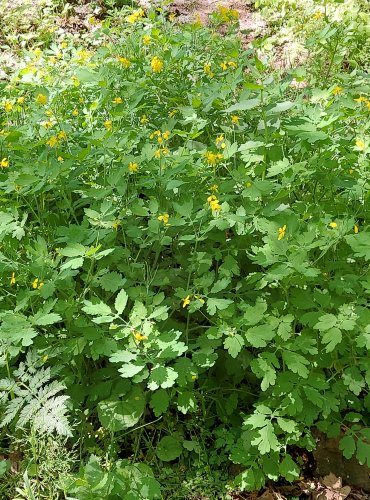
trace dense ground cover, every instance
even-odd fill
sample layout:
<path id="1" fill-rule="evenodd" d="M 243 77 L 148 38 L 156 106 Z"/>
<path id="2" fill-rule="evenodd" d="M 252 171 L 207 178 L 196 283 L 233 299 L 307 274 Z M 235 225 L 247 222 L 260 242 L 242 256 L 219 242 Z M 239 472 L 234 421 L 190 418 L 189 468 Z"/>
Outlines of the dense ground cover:
<path id="1" fill-rule="evenodd" d="M 151 499 L 160 498 L 194 498 L 195 494 L 226 498 L 227 491 L 258 490 L 269 480 L 293 482 L 301 476 L 300 450 L 314 449 L 313 427 L 339 437 L 344 454 L 370 466 L 370 413 L 369 212 L 370 91 L 365 35 L 369 14 L 347 5 L 340 20 L 331 17 L 338 4 L 328 3 L 307 13 L 310 57 L 303 66 L 281 73 L 270 66 L 266 53 L 275 40 L 264 38 L 245 46 L 236 34 L 238 17 L 234 10 L 218 8 L 208 29 L 196 22 L 179 27 L 167 12 L 124 8 L 116 12 L 115 22 L 90 20 L 96 27 L 84 44 L 67 34 L 25 52 L 23 62 L 9 81 L 1 81 L 0 182 L 2 206 L 0 214 L 0 263 L 2 298 L 0 305 L 1 443 L 4 459 L 0 462 L 3 498 Z M 264 1 L 265 10 L 278 4 Z"/>

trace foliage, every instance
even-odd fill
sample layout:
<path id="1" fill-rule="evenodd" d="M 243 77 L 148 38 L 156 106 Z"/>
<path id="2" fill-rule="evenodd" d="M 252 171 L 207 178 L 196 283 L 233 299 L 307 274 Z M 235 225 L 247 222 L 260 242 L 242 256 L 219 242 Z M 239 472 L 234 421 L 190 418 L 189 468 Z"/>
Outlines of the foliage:
<path id="1" fill-rule="evenodd" d="M 84 47 L 67 40 L 25 53 L 25 63 L 2 89 L 0 147 L 2 209 L 0 213 L 0 271 L 2 278 L 0 344 L 5 432 L 23 436 L 43 432 L 71 435 L 70 445 L 79 444 L 80 473 L 63 482 L 62 490 L 77 498 L 161 498 L 157 479 L 170 478 L 180 466 L 184 484 L 199 484 L 199 470 L 214 476 L 214 484 L 247 490 L 258 490 L 268 479 L 294 481 L 301 476 L 292 449 L 314 449 L 313 426 L 333 436 L 345 431 L 341 443 L 345 456 L 356 456 L 360 463 L 368 461 L 370 396 L 369 315 L 367 296 L 369 289 L 369 75 L 361 70 L 340 71 L 334 59 L 322 85 L 317 71 L 302 89 L 294 83 L 305 80 L 300 69 L 279 77 L 260 59 L 254 47 L 244 49 L 235 34 L 236 20 L 230 15 L 225 37 L 196 23 L 180 28 L 162 13 L 125 10 L 125 23 L 113 28 L 105 20 L 95 32 L 92 46 Z M 174 498 L 178 488 L 162 480 L 162 494 Z M 241 470 L 233 482 L 228 471 L 233 463 Z M 25 470 L 23 482 L 26 488 L 31 472 Z"/>

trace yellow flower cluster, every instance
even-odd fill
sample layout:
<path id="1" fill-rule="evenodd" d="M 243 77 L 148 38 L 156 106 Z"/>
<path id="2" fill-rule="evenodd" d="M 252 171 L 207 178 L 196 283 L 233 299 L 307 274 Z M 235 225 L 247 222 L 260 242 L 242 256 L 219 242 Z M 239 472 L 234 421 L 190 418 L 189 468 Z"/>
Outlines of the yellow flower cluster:
<path id="1" fill-rule="evenodd" d="M 157 56 L 154 56 L 151 61 L 151 66 L 152 70 L 154 73 L 158 73 L 162 71 L 164 64 L 162 60 Z"/>
<path id="2" fill-rule="evenodd" d="M 278 229 L 278 239 L 279 241 L 283 239 L 285 236 L 285 234 L 287 227 L 288 226 L 284 225 Z"/>
<path id="3" fill-rule="evenodd" d="M 131 64 L 130 60 L 129 59 L 125 57 L 120 56 L 119 55 L 118 60 L 122 65 L 125 69 L 129 68 Z"/>
<path id="4" fill-rule="evenodd" d="M 67 136 L 65 132 L 64 131 L 60 131 L 57 135 L 50 137 L 50 138 L 46 143 L 52 148 L 56 146 L 61 140 L 66 140 Z"/>
<path id="5" fill-rule="evenodd" d="M 137 163 L 131 162 L 130 162 L 128 166 L 128 171 L 129 169 L 130 173 L 137 173 L 139 169 L 139 165 Z"/>
<path id="6" fill-rule="evenodd" d="M 36 103 L 41 105 L 45 105 L 47 103 L 48 99 L 49 98 L 45 95 L 40 93 L 36 96 Z"/>
<path id="7" fill-rule="evenodd" d="M 207 151 L 204 155 L 208 164 L 213 165 L 215 165 L 220 162 L 223 158 L 223 154 L 221 153 L 215 153 L 211 151 Z"/>
<path id="8" fill-rule="evenodd" d="M 332 94 L 335 96 L 341 94 L 343 92 L 343 88 L 341 86 L 337 86 L 332 90 Z"/>
<path id="9" fill-rule="evenodd" d="M 155 158 L 159 159 L 161 156 L 165 156 L 169 154 L 170 152 L 168 148 L 167 147 L 163 147 L 156 150 L 154 154 Z"/>
<path id="10" fill-rule="evenodd" d="M 215 195 L 212 195 L 207 198 L 207 202 L 208 202 L 210 207 L 212 211 L 216 211 L 221 209 L 221 204 L 220 206 L 219 201 Z"/>
<path id="11" fill-rule="evenodd" d="M 140 121 L 141 124 L 145 124 L 149 122 L 149 117 L 148 119 L 147 114 L 146 116 L 145 114 L 141 116 Z"/>
<path id="12" fill-rule="evenodd" d="M 5 168 L 9 167 L 9 162 L 7 158 L 3 158 L 0 162 L 0 166 L 1 168 Z"/>
<path id="13" fill-rule="evenodd" d="M 223 149 L 227 146 L 226 145 L 224 141 L 224 136 L 225 135 L 221 134 L 216 138 L 215 143 L 216 147 Z"/>
<path id="14" fill-rule="evenodd" d="M 239 18 L 239 13 L 237 10 L 228 8 L 228 7 L 222 5 L 218 5 L 217 8 L 217 13 L 220 17 L 222 22 L 228 23 L 229 22 L 240 19 Z"/>
<path id="15" fill-rule="evenodd" d="M 359 103 L 364 103 L 369 110 L 370 110 L 370 100 L 365 97 L 366 96 L 360 96 L 359 98 L 355 99 L 354 100 Z"/>
<path id="16" fill-rule="evenodd" d="M 115 97 L 112 102 L 114 104 L 119 104 L 123 103 L 123 99 L 120 97 Z"/>
<path id="17" fill-rule="evenodd" d="M 168 224 L 169 218 L 169 214 L 167 213 L 165 213 L 157 217 L 158 220 L 162 222 L 166 225 Z"/>
<path id="18" fill-rule="evenodd" d="M 238 125 L 240 120 L 240 117 L 237 115 L 231 115 L 231 123 L 235 125 Z"/>
<path id="19" fill-rule="evenodd" d="M 312 18 L 315 20 L 318 20 L 322 18 L 323 17 L 323 13 L 321 11 L 317 11 L 313 14 Z"/>
<path id="20" fill-rule="evenodd" d="M 103 124 L 105 128 L 109 131 L 113 130 L 112 129 L 112 120 L 106 120 Z"/>
<path id="21" fill-rule="evenodd" d="M 205 63 L 203 69 L 206 74 L 211 78 L 215 77 L 214 76 L 214 74 L 211 69 L 211 63 Z"/>
<path id="22" fill-rule="evenodd" d="M 237 63 L 236 63 L 233 61 L 223 61 L 220 65 L 221 69 L 224 71 L 225 71 L 230 67 L 234 68 L 235 70 L 237 67 Z"/>
<path id="23" fill-rule="evenodd" d="M 5 101 L 3 105 L 5 112 L 9 113 L 10 112 L 12 111 L 13 107 L 13 103 L 12 103 L 9 101 Z"/>
<path id="24" fill-rule="evenodd" d="M 151 42 L 151 36 L 149 35 L 144 35 L 143 38 L 143 44 L 145 45 L 149 45 Z"/>
<path id="25" fill-rule="evenodd" d="M 170 131 L 166 131 L 162 134 L 163 133 L 159 130 L 155 130 L 150 136 L 150 139 L 153 139 L 155 136 L 157 139 L 158 144 L 162 145 L 164 141 L 164 140 L 168 140 L 170 136 Z"/>
<path id="26" fill-rule="evenodd" d="M 44 284 L 44 283 L 39 280 L 37 277 L 32 283 L 32 288 L 35 289 L 41 289 Z"/>
<path id="27" fill-rule="evenodd" d="M 132 24 L 136 22 L 141 18 L 144 17 L 144 13 L 143 9 L 138 9 L 130 14 L 130 15 L 126 17 L 126 21 Z"/>
<path id="28" fill-rule="evenodd" d="M 361 151 L 364 151 L 366 146 L 365 142 L 361 139 L 357 139 L 355 143 L 356 147 Z"/>
<path id="29" fill-rule="evenodd" d="M 142 334 L 143 333 L 137 332 L 136 329 L 133 333 L 133 334 L 135 338 L 138 342 L 142 342 L 144 340 L 148 340 L 148 338 L 147 336 Z"/>

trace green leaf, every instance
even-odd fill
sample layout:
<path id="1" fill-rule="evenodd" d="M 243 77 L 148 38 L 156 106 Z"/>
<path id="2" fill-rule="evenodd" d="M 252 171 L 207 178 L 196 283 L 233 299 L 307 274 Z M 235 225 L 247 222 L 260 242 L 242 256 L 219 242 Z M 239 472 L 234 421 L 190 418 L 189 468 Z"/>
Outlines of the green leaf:
<path id="1" fill-rule="evenodd" d="M 5 313 L 2 318 L 3 322 L 0 328 L 0 339 L 6 340 L 10 340 L 12 344 L 16 345 L 20 342 L 22 346 L 30 346 L 33 342 L 33 338 L 37 336 L 37 332 L 32 326 L 30 322 L 23 316 L 12 313 Z"/>
<path id="2" fill-rule="evenodd" d="M 60 255 L 67 257 L 77 257 L 85 255 L 87 248 L 81 244 L 77 243 L 71 243 L 73 244 L 69 244 L 66 248 L 60 249 L 59 250 Z"/>
<path id="3" fill-rule="evenodd" d="M 354 454 L 356 449 L 356 443 L 353 436 L 351 434 L 347 434 L 340 440 L 339 444 L 339 448 L 343 451 L 343 454 L 346 459 L 350 459 Z"/>
<path id="4" fill-rule="evenodd" d="M 284 361 L 287 365 L 288 369 L 304 378 L 308 378 L 309 371 L 306 366 L 310 364 L 309 360 L 308 360 L 299 354 L 285 350 L 282 355 Z"/>
<path id="5" fill-rule="evenodd" d="M 167 392 L 163 389 L 160 389 L 154 392 L 153 391 L 150 402 L 150 406 L 153 410 L 155 416 L 158 417 L 166 412 L 169 406 L 169 397 Z"/>
<path id="6" fill-rule="evenodd" d="M 62 321 L 62 317 L 58 314 L 54 313 L 50 313 L 46 314 L 40 313 L 42 314 L 36 314 L 34 317 L 30 318 L 33 324 L 38 326 L 42 326 L 51 325 L 56 323 Z"/>
<path id="7" fill-rule="evenodd" d="M 157 366 L 152 369 L 149 379 L 148 386 L 149 390 L 155 390 L 160 387 L 164 388 L 168 388 L 173 386 L 178 375 L 176 371 L 172 368 L 157 365 Z"/>
<path id="8" fill-rule="evenodd" d="M 230 336 L 225 339 L 224 344 L 224 348 L 227 350 L 231 357 L 236 358 L 244 345 L 244 339 L 238 334 L 233 335 L 235 336 Z"/>
<path id="9" fill-rule="evenodd" d="M 297 431 L 297 425 L 295 421 L 286 419 L 279 417 L 277 418 L 277 422 L 279 426 L 283 431 L 288 433 L 291 434 Z"/>
<path id="10" fill-rule="evenodd" d="M 338 327 L 334 327 L 325 332 L 325 333 L 322 338 L 322 343 L 327 344 L 325 349 L 327 353 L 332 352 L 335 348 L 342 340 L 342 334 Z"/>
<path id="11" fill-rule="evenodd" d="M 4 476 L 10 469 L 11 465 L 9 460 L 5 460 L 4 459 L 0 460 L 0 478 Z"/>
<path id="12" fill-rule="evenodd" d="M 370 234 L 368 231 L 364 231 L 357 234 L 349 235 L 345 236 L 344 238 L 354 252 L 354 255 L 357 257 L 363 258 L 366 260 L 370 260 Z"/>
<path id="13" fill-rule="evenodd" d="M 197 403 L 194 395 L 193 392 L 189 391 L 179 391 L 176 404 L 179 411 L 180 411 L 184 414 L 187 414 L 189 412 L 194 412 L 197 408 Z"/>
<path id="14" fill-rule="evenodd" d="M 141 372 L 145 367 L 145 365 L 135 365 L 131 363 L 126 363 L 118 370 L 123 378 L 130 378 Z"/>
<path id="15" fill-rule="evenodd" d="M 296 480 L 299 478 L 300 474 L 300 470 L 296 463 L 293 460 L 289 454 L 287 454 L 284 458 L 280 464 L 279 469 L 280 473 L 286 480 L 291 482 Z"/>
<path id="16" fill-rule="evenodd" d="M 159 442 L 157 447 L 156 454 L 159 459 L 163 461 L 171 461 L 177 459 L 181 455 L 182 451 L 182 446 L 179 440 L 171 436 L 164 436 Z"/>
<path id="17" fill-rule="evenodd" d="M 255 99 L 243 100 L 229 107 L 224 110 L 224 113 L 230 113 L 236 111 L 241 111 L 253 109 L 260 105 L 262 101 L 258 98 L 253 98 Z"/>
<path id="18" fill-rule="evenodd" d="M 361 439 L 358 439 L 357 444 L 357 448 L 356 457 L 361 466 L 366 464 L 369 468 L 370 466 L 370 443 L 366 442 Z"/>
<path id="19" fill-rule="evenodd" d="M 83 266 L 84 261 L 83 257 L 77 257 L 73 259 L 69 259 L 61 266 L 60 267 L 61 270 L 64 271 L 67 269 L 77 269 L 82 266 Z"/>
<path id="20" fill-rule="evenodd" d="M 319 330 L 322 332 L 333 328 L 337 323 L 337 317 L 332 314 L 325 314 L 319 318 L 319 321 L 315 324 L 314 328 Z"/>
<path id="21" fill-rule="evenodd" d="M 266 347 L 269 341 L 271 341 L 275 336 L 275 331 L 270 324 L 263 324 L 249 328 L 246 334 L 246 338 L 249 343 L 254 347 Z"/>
<path id="22" fill-rule="evenodd" d="M 365 386 L 365 382 L 362 376 L 360 371 L 355 365 L 344 370 L 343 375 L 342 374 L 344 384 L 357 396 L 361 393 L 362 390 Z"/>
<path id="23" fill-rule="evenodd" d="M 128 296 L 125 290 L 123 288 L 118 294 L 115 301 L 115 308 L 117 312 L 118 315 L 122 314 L 122 313 L 125 308 L 127 304 L 128 298 Z"/>
<path id="24" fill-rule="evenodd" d="M 92 315 L 106 316 L 112 314 L 111 308 L 109 306 L 102 302 L 100 302 L 96 304 L 91 303 L 91 302 L 86 300 L 83 304 L 87 304 L 81 309 L 87 314 Z"/>
<path id="25" fill-rule="evenodd" d="M 99 278 L 98 282 L 99 284 L 105 291 L 114 293 L 125 284 L 125 280 L 120 273 L 116 272 L 111 272 L 106 274 L 105 274 Z"/>
<path id="26" fill-rule="evenodd" d="M 139 387 L 135 387 L 121 400 L 117 400 L 117 398 L 101 401 L 98 405 L 98 416 L 102 426 L 113 432 L 116 432 L 127 429 L 135 425 L 140 420 L 145 408 L 145 398 L 143 393 Z"/>
<path id="27" fill-rule="evenodd" d="M 259 436 L 252 441 L 252 445 L 257 446 L 259 451 L 263 455 L 268 453 L 271 451 L 275 451 L 279 450 L 280 446 L 275 434 L 273 426 L 269 421 L 266 426 L 258 430 Z"/>
<path id="28" fill-rule="evenodd" d="M 229 299 L 225 299 L 209 298 L 207 301 L 207 312 L 211 315 L 215 315 L 217 310 L 222 310 L 226 309 L 229 305 L 233 303 L 233 301 Z"/>
<path id="29" fill-rule="evenodd" d="M 252 468 L 244 471 L 235 478 L 235 481 L 237 485 L 239 485 L 241 490 L 244 491 L 254 491 L 256 488 L 255 476 Z"/>

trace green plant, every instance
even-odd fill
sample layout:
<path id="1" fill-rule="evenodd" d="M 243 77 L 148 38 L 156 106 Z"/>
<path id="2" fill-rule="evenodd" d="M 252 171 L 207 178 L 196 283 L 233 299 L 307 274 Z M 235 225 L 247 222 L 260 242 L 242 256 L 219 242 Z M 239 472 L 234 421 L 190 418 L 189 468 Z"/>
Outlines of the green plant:
<path id="1" fill-rule="evenodd" d="M 192 486 L 199 490 L 206 470 L 208 481 L 201 494 L 214 494 L 215 488 L 257 490 L 269 480 L 295 481 L 301 474 L 292 449 L 314 449 L 313 426 L 333 436 L 345 431 L 341 444 L 346 455 L 368 463 L 369 385 L 368 234 L 369 79 L 362 71 L 340 74 L 324 52 L 328 81 L 301 89 L 291 82 L 306 77 L 300 69 L 281 78 L 250 48 L 244 50 L 235 36 L 222 36 L 195 23 L 179 28 L 161 14 L 126 9 L 122 26 L 101 25 L 94 35 L 94 48 L 67 41 L 33 55 L 2 90 L 0 143 L 2 210 L 0 214 L 1 265 L 3 296 L 0 315 L 1 371 L 11 401 L 6 400 L 6 429 L 23 428 L 68 434 L 66 414 L 72 423 L 70 445 L 79 445 L 80 474 L 63 487 L 78 498 L 134 498 L 160 498 L 159 478 L 166 496 L 180 488 L 176 475 L 170 490 L 168 484 L 177 467 L 188 495 Z M 236 463 L 238 474 L 235 481 L 228 469 Z"/>

